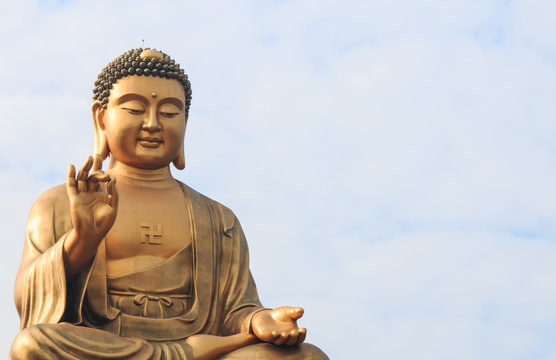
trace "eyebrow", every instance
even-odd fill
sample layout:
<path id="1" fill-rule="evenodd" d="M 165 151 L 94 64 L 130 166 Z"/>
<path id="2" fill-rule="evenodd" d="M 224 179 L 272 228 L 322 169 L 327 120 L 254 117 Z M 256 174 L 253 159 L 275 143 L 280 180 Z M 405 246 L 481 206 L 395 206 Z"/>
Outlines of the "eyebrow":
<path id="1" fill-rule="evenodd" d="M 133 100 L 139 100 L 147 104 L 150 101 L 142 95 L 135 93 L 129 93 L 123 95 L 116 100 L 116 104 L 119 105 L 128 101 Z M 181 99 L 173 97 L 168 97 L 160 100 L 159 106 L 165 103 L 169 103 L 173 104 L 183 111 L 185 107 L 184 103 Z"/>
<path id="2" fill-rule="evenodd" d="M 147 101 L 147 99 L 143 96 L 139 94 L 133 93 L 129 93 L 123 95 L 116 100 L 116 104 L 119 105 L 128 101 L 133 100 L 139 100 L 146 103 Z"/>
<path id="3" fill-rule="evenodd" d="M 160 105 L 162 105 L 166 103 L 170 103 L 174 105 L 180 109 L 182 112 L 184 109 L 184 102 L 178 98 L 172 97 L 166 97 L 168 98 L 164 98 L 160 101 Z"/>

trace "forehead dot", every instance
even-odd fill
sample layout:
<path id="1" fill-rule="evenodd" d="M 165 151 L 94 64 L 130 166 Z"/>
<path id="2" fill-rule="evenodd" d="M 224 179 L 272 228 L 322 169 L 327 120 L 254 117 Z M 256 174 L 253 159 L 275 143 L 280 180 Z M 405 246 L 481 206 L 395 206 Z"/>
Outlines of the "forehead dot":
<path id="1" fill-rule="evenodd" d="M 152 92 L 151 96 L 153 97 L 151 98 L 157 98 L 157 93 L 156 92 Z"/>

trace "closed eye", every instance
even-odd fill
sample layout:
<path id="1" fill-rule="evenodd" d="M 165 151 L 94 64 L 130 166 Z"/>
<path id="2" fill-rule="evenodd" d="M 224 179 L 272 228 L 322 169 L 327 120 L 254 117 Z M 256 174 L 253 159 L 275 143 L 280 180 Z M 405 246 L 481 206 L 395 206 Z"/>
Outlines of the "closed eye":
<path id="1" fill-rule="evenodd" d="M 180 113 L 176 112 L 161 112 L 160 114 L 165 117 L 170 118 L 172 118 L 178 115 Z"/>
<path id="2" fill-rule="evenodd" d="M 141 109 L 136 109 L 132 108 L 122 107 L 123 110 L 125 110 L 131 114 L 135 115 L 139 115 L 144 113 L 145 111 Z"/>

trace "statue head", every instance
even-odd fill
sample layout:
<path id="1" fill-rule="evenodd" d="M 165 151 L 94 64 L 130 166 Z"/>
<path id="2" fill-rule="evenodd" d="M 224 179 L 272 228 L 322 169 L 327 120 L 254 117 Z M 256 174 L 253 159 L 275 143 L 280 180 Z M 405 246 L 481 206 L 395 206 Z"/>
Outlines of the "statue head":
<path id="1" fill-rule="evenodd" d="M 133 166 L 160 166 L 164 161 L 173 162 L 177 169 L 185 168 L 183 148 L 183 140 L 191 99 L 191 87 L 187 76 L 175 61 L 165 54 L 156 50 L 139 48 L 130 50 L 116 58 L 103 69 L 95 82 L 92 111 L 95 131 L 95 154 L 100 154 L 104 160 L 110 153 L 119 161 L 127 162 Z"/>

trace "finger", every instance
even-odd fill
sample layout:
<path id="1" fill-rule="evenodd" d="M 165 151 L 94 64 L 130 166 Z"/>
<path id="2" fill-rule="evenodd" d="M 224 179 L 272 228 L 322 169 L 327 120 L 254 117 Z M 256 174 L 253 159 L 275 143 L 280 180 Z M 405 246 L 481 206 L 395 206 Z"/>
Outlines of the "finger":
<path id="1" fill-rule="evenodd" d="M 109 181 L 107 182 L 96 182 L 97 186 L 98 184 L 98 190 L 96 191 L 100 191 L 106 194 L 107 194 L 108 185 Z"/>
<path id="2" fill-rule="evenodd" d="M 307 331 L 307 329 L 305 328 L 300 328 L 298 331 L 299 335 L 297 340 L 297 344 L 299 344 L 303 343 L 306 337 Z"/>
<path id="3" fill-rule="evenodd" d="M 89 176 L 87 180 L 88 182 L 92 182 L 96 183 L 101 182 L 108 182 L 110 179 L 110 175 L 103 173 L 105 172 L 99 171 L 95 171 L 97 172 L 92 172 Z"/>
<path id="4" fill-rule="evenodd" d="M 264 341 L 268 342 L 272 342 L 281 334 L 277 331 L 273 331 L 265 330 L 267 331 L 262 331 L 259 338 Z"/>
<path id="5" fill-rule="evenodd" d="M 66 188 L 69 196 L 78 194 L 77 193 L 76 183 L 75 176 L 75 168 L 71 163 L 68 167 L 68 172 L 67 177 Z"/>
<path id="6" fill-rule="evenodd" d="M 119 200 L 118 192 L 116 186 L 116 179 L 112 178 L 108 184 L 107 187 L 107 195 L 106 202 L 110 207 L 114 208 L 118 206 L 118 198 Z"/>
<path id="7" fill-rule="evenodd" d="M 101 184 L 105 184 L 111 180 L 110 176 L 101 172 L 99 173 L 91 174 L 88 179 L 88 182 L 90 191 L 99 192 L 104 192 L 105 187 L 101 187 Z"/>
<path id="8" fill-rule="evenodd" d="M 289 336 L 289 332 L 283 331 L 278 338 L 273 341 L 274 344 L 279 345 L 283 345 L 287 340 Z"/>
<path id="9" fill-rule="evenodd" d="M 289 332 L 289 336 L 286 342 L 285 341 L 285 345 L 290 346 L 297 344 L 299 333 L 297 329 L 294 329 Z"/>
<path id="10" fill-rule="evenodd" d="M 98 154 L 94 156 L 94 159 L 92 169 L 93 172 L 100 171 L 102 168 L 102 156 Z"/>
<path id="11" fill-rule="evenodd" d="M 99 183 L 103 182 L 107 182 L 110 180 L 110 176 L 101 172 L 96 172 L 98 173 L 91 173 L 88 178 L 87 181 L 87 187 L 89 192 L 96 192 L 100 191 L 100 188 Z"/>
<path id="12" fill-rule="evenodd" d="M 88 185 L 88 190 L 91 191 L 96 192 L 100 191 L 100 187 L 98 183 L 101 182 L 108 182 L 110 179 L 110 175 L 106 174 L 101 170 L 102 166 L 102 156 L 97 154 L 94 158 L 91 172 L 87 179 Z"/>
<path id="13" fill-rule="evenodd" d="M 86 180 L 88 176 L 88 173 L 91 168 L 93 161 L 93 160 L 91 156 L 88 156 L 87 160 L 85 162 L 80 169 L 77 178 L 79 180 Z"/>
<path id="14" fill-rule="evenodd" d="M 290 307 L 292 308 L 288 309 L 288 315 L 290 318 L 291 319 L 295 321 L 296 320 L 302 317 L 302 316 L 304 312 L 303 308 L 299 307 Z"/>
<path id="15" fill-rule="evenodd" d="M 78 192 L 83 192 L 87 191 L 87 183 L 88 173 L 91 168 L 93 161 L 92 157 L 90 155 L 79 171 L 77 177 L 77 188 Z"/>
<path id="16" fill-rule="evenodd" d="M 88 181 L 88 191 L 93 192 L 97 192 L 101 191 L 101 190 L 100 186 L 98 182 Z"/>

